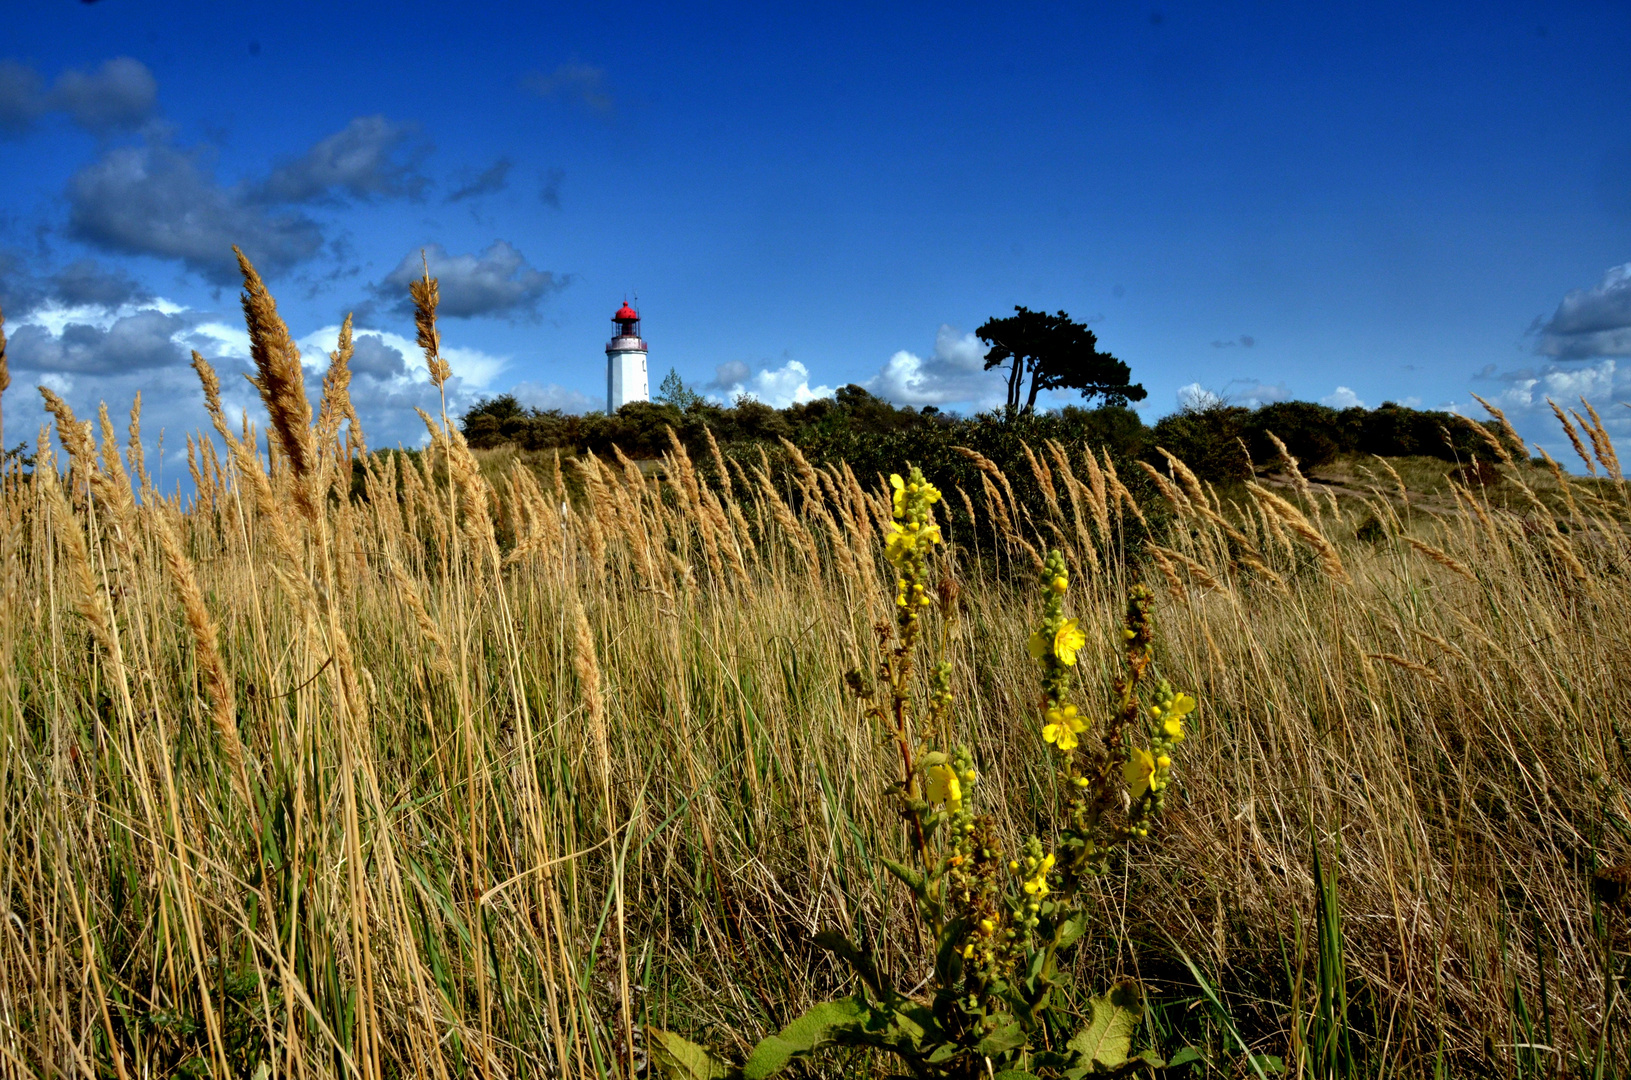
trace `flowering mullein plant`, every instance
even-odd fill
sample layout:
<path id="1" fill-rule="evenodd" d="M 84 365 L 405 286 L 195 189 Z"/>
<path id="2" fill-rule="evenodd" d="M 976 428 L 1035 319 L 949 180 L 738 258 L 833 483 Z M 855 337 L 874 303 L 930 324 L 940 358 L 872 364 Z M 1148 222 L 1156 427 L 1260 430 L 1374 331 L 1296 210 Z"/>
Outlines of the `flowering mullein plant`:
<path id="1" fill-rule="evenodd" d="M 1119 641 L 1124 668 L 1113 684 L 1110 711 L 1102 718 L 1078 685 L 1078 657 L 1088 637 L 1065 609 L 1071 582 L 1062 554 L 1050 552 L 1040 574 L 1043 616 L 1027 645 L 1039 668 L 1036 734 L 1059 782 L 1061 815 L 1048 833 L 1028 836 L 1009 854 L 990 817 L 974 809 L 980 778 L 968 747 L 933 747 L 945 729 L 953 697 L 946 629 L 955 617 L 956 588 L 947 576 L 930 583 L 942 536 L 931 511 L 941 495 L 914 467 L 906 477 L 892 476 L 893 518 L 884 553 L 895 570 L 895 620 L 879 626 L 878 695 L 857 672 L 847 678 L 872 720 L 890 733 L 900 756 L 900 778 L 887 790 L 905 822 L 911 862 L 882 861 L 913 896 L 915 913 L 932 945 L 932 973 L 922 994 L 901 990 L 870 945 L 829 929 L 815 942 L 847 961 L 859 978 L 851 996 L 818 1005 L 758 1045 L 740 1068 L 669 1032 L 653 1031 L 653 1062 L 668 1075 L 688 1080 L 771 1077 L 799 1058 L 829 1046 L 873 1047 L 899 1055 L 910 1075 L 961 1080 L 1073 1078 L 1162 1064 L 1150 1051 L 1134 1055 L 1131 1042 L 1143 1012 L 1141 988 L 1129 979 L 1084 1002 L 1066 1003 L 1055 993 L 1065 982 L 1058 961 L 1089 929 L 1089 914 L 1078 898 L 1093 878 L 1106 872 L 1113 851 L 1145 836 L 1163 808 L 1174 758 L 1196 700 L 1162 682 L 1146 687 L 1152 656 L 1151 594 L 1140 585 L 1130 588 Z M 889 953 L 908 956 L 923 934 L 894 943 Z M 912 965 L 902 974 L 918 983 L 920 967 Z M 939 634 L 925 634 L 925 621 L 936 623 Z"/>

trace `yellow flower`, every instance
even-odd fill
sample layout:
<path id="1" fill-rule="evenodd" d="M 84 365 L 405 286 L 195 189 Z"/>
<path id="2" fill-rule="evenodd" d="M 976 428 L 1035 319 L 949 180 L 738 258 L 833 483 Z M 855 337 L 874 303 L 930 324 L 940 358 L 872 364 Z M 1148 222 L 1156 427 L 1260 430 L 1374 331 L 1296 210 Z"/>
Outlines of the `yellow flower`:
<path id="1" fill-rule="evenodd" d="M 1050 585 L 1053 591 L 1061 594 L 1067 591 L 1068 587 L 1068 578 L 1064 575 L 1058 575 L 1051 580 Z"/>
<path id="2" fill-rule="evenodd" d="M 1038 630 L 1032 634 L 1027 644 L 1028 650 L 1034 659 L 1041 660 L 1047 656 L 1050 646 L 1050 642 L 1044 631 Z"/>
<path id="3" fill-rule="evenodd" d="M 1184 736 L 1181 722 L 1177 719 L 1168 718 L 1163 724 L 1163 730 L 1168 739 L 1175 743 L 1183 740 Z"/>
<path id="4" fill-rule="evenodd" d="M 1156 770 L 1155 760 L 1147 750 L 1140 748 L 1132 748 L 1129 758 L 1124 767 L 1124 778 L 1129 787 L 1132 798 L 1137 801 L 1150 789 Z"/>
<path id="5" fill-rule="evenodd" d="M 1076 620 L 1068 620 L 1059 629 L 1053 643 L 1054 654 L 1063 665 L 1070 666 L 1075 664 L 1077 652 L 1086 642 L 1086 636 L 1079 628 Z"/>
<path id="6" fill-rule="evenodd" d="M 1168 707 L 1167 711 L 1172 717 L 1181 718 L 1194 710 L 1197 704 L 1196 699 L 1184 693 L 1180 692 L 1174 696 L 1172 703 Z"/>
<path id="7" fill-rule="evenodd" d="M 907 533 L 898 522 L 891 525 L 891 531 L 886 541 L 886 557 L 891 564 L 900 566 L 914 547 L 912 535 Z"/>
<path id="8" fill-rule="evenodd" d="M 889 482 L 893 490 L 893 514 L 896 519 L 902 518 L 905 513 L 905 504 L 906 494 L 904 481 L 899 474 L 891 474 Z"/>
<path id="9" fill-rule="evenodd" d="M 1073 750 L 1078 744 L 1077 735 L 1084 730 L 1085 724 L 1078 716 L 1076 706 L 1067 704 L 1061 709 L 1050 709 L 1045 714 L 1046 723 L 1041 731 L 1046 742 L 1056 744 L 1061 751 Z"/>
<path id="10" fill-rule="evenodd" d="M 929 801 L 937 803 L 960 802 L 962 797 L 961 783 L 953 769 L 944 763 L 929 767 L 928 774 L 927 796 Z"/>

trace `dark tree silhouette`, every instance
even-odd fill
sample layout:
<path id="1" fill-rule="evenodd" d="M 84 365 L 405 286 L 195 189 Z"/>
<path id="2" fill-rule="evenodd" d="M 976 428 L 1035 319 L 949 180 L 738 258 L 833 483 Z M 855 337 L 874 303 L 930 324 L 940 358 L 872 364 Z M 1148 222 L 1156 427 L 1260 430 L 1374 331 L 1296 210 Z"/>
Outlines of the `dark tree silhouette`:
<path id="1" fill-rule="evenodd" d="M 1129 365 L 1097 349 L 1097 336 L 1083 323 L 1074 322 L 1064 310 L 1052 315 L 1016 305 L 1014 316 L 989 319 L 975 334 L 992 348 L 986 353 L 986 371 L 1008 364 L 1006 414 L 1033 413 L 1038 392 L 1047 389 L 1078 389 L 1084 399 L 1102 398 L 1101 404 L 1119 406 L 1147 397 L 1143 386 L 1131 383 Z M 1027 374 L 1030 381 L 1027 395 L 1025 386 Z"/>

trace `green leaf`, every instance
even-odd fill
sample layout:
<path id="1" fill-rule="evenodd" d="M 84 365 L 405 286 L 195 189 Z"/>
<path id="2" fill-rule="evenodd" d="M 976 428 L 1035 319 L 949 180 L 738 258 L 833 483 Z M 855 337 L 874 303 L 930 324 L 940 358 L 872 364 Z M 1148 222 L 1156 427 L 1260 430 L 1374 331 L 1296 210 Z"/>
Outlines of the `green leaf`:
<path id="1" fill-rule="evenodd" d="M 1255 1069 L 1269 1075 L 1283 1074 L 1286 1070 L 1283 1060 L 1278 1056 L 1263 1054 L 1249 1055 L 1249 1062 Z"/>
<path id="2" fill-rule="evenodd" d="M 647 1028 L 646 1032 L 651 1061 L 663 1076 L 676 1080 L 732 1080 L 741 1073 L 718 1058 L 705 1048 L 674 1033 L 655 1028 Z"/>
<path id="3" fill-rule="evenodd" d="M 1141 987 L 1133 980 L 1121 980 L 1107 994 L 1091 998 L 1091 1018 L 1088 1024 L 1069 1040 L 1067 1046 L 1081 1055 L 1082 1060 L 1095 1072 L 1116 1070 L 1127 1065 L 1130 1057 L 1132 1037 L 1143 1016 L 1143 1000 Z"/>
<path id="4" fill-rule="evenodd" d="M 1199 1050 L 1192 1046 L 1185 1046 L 1179 1050 L 1167 1064 L 1168 1069 L 1203 1061 L 1203 1056 Z"/>
<path id="5" fill-rule="evenodd" d="M 982 1055 L 991 1056 L 1022 1047 L 1026 1041 L 1026 1036 L 1023 1028 L 1017 1021 L 991 1031 L 976 1045 L 976 1052 Z"/>
<path id="6" fill-rule="evenodd" d="M 870 1011 L 851 998 L 817 1004 L 782 1029 L 780 1033 L 766 1037 L 755 1047 L 742 1069 L 743 1080 L 761 1080 L 782 1071 L 793 1059 L 856 1036 L 862 1032 Z"/>
<path id="7" fill-rule="evenodd" d="M 895 877 L 910 888 L 915 895 L 921 899 L 925 899 L 925 879 L 923 874 L 905 865 L 885 857 L 881 857 L 880 861 Z"/>
<path id="8" fill-rule="evenodd" d="M 1081 911 L 1062 921 L 1056 933 L 1056 939 L 1059 947 L 1063 948 L 1072 945 L 1084 935 L 1088 925 L 1088 917 L 1086 911 Z"/>
<path id="9" fill-rule="evenodd" d="M 963 964 L 960 946 L 969 926 L 969 920 L 965 918 L 958 918 L 949 923 L 943 930 L 938 945 L 935 965 L 936 977 L 941 985 L 948 986 L 955 984 L 961 975 Z"/>
<path id="10" fill-rule="evenodd" d="M 1041 1080 L 1035 1074 L 1021 1070 L 1005 1070 L 995 1074 L 994 1080 Z"/>

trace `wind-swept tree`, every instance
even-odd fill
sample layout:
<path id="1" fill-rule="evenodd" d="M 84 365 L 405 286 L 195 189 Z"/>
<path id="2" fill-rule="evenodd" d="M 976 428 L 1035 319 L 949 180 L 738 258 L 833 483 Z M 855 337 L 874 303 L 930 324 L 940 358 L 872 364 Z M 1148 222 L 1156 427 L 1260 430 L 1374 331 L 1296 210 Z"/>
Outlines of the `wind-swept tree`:
<path id="1" fill-rule="evenodd" d="M 1099 397 L 1103 405 L 1124 405 L 1148 396 L 1142 385 L 1131 383 L 1129 366 L 1112 355 L 1098 350 L 1096 335 L 1085 324 L 1073 321 L 1064 310 L 1052 315 L 1016 305 L 1014 316 L 990 319 L 975 332 L 990 348 L 985 357 L 986 371 L 1008 364 L 1006 414 L 1033 413 L 1037 395 L 1044 389 L 1075 389 L 1087 400 Z"/>

